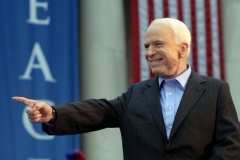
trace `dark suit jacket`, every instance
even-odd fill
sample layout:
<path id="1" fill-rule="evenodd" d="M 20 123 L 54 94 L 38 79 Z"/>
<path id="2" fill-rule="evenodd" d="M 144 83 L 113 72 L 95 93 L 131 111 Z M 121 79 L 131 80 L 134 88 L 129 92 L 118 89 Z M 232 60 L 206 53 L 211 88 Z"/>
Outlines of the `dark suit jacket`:
<path id="1" fill-rule="evenodd" d="M 108 101 L 104 99 L 97 100 L 92 99 L 63 105 L 55 106 L 58 116 L 55 127 L 51 128 L 43 124 L 43 129 L 49 134 L 61 135 L 64 134 L 73 134 L 89 132 L 109 127 L 119 127 L 121 132 L 122 138 L 124 157 L 125 160 L 160 160 L 164 159 L 183 160 L 194 160 L 198 159 L 205 160 L 209 159 L 216 160 L 224 159 L 231 160 L 235 160 L 239 159 L 240 149 L 240 134 L 238 120 L 235 108 L 229 90 L 229 85 L 225 82 L 209 77 L 197 75 L 193 70 L 188 82 L 177 112 L 170 135 L 169 139 L 167 139 L 164 122 L 162 114 L 158 91 L 159 87 L 157 78 L 148 80 L 132 85 L 125 93 L 113 100 Z M 53 132 L 48 132 L 50 128 Z"/>

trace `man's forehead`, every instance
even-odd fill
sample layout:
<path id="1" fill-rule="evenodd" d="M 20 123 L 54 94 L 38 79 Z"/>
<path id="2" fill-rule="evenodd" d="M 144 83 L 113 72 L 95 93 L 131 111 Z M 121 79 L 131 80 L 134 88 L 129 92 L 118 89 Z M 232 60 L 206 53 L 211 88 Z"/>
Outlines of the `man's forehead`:
<path id="1" fill-rule="evenodd" d="M 151 37 L 147 38 L 147 36 L 145 39 L 145 43 L 163 43 L 167 41 L 167 38 L 165 37 Z"/>
<path id="2" fill-rule="evenodd" d="M 146 32 L 145 39 L 148 40 L 146 39 L 152 40 L 150 39 L 155 39 L 155 42 L 158 38 L 159 41 L 168 41 L 170 37 L 171 38 L 173 35 L 171 34 L 173 34 L 171 29 L 167 26 L 165 25 L 161 25 L 155 24 L 157 25 L 150 25 Z"/>
<path id="3" fill-rule="evenodd" d="M 170 32 L 168 32 L 164 30 L 148 30 L 150 31 L 146 32 L 145 39 L 145 41 L 154 41 L 165 42 L 170 40 L 170 37 L 172 37 Z"/>

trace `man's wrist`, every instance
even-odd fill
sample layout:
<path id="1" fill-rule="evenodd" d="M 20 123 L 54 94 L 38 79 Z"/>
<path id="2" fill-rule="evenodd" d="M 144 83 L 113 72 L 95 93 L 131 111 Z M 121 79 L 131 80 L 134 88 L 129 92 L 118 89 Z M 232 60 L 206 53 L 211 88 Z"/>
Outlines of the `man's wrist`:
<path id="1" fill-rule="evenodd" d="M 46 124 L 50 126 L 54 126 L 56 122 L 57 116 L 57 114 L 55 108 L 52 107 L 52 117 L 50 121 L 49 119 L 49 121 L 44 124 Z"/>
<path id="2" fill-rule="evenodd" d="M 48 122 L 55 122 L 56 118 L 56 111 L 52 106 L 52 119 Z"/>

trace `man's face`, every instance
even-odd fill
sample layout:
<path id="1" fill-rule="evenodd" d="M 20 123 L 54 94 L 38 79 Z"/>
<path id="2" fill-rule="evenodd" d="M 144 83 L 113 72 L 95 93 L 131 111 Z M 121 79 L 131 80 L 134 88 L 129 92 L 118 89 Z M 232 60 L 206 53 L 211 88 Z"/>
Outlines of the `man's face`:
<path id="1" fill-rule="evenodd" d="M 174 78 L 180 74 L 186 68 L 182 68 L 187 66 L 186 65 L 182 65 L 182 58 L 179 57 L 180 45 L 175 45 L 174 42 L 173 37 L 174 39 L 173 34 L 170 28 L 164 25 L 157 23 L 159 24 L 151 24 L 146 32 L 145 43 L 144 45 L 146 50 L 145 55 L 145 57 L 152 71 L 152 73 L 158 76 L 165 78 Z"/>

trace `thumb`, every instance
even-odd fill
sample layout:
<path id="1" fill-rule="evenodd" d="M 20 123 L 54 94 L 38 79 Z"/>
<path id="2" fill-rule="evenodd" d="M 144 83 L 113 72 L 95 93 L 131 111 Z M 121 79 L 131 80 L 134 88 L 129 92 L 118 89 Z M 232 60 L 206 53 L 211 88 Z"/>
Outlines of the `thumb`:
<path id="1" fill-rule="evenodd" d="M 38 111 L 41 109 L 46 107 L 45 103 L 44 102 L 40 102 L 38 100 L 32 108 L 32 110 L 33 112 Z"/>

